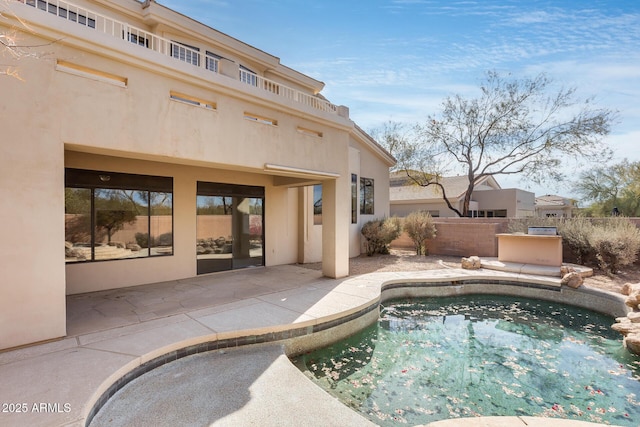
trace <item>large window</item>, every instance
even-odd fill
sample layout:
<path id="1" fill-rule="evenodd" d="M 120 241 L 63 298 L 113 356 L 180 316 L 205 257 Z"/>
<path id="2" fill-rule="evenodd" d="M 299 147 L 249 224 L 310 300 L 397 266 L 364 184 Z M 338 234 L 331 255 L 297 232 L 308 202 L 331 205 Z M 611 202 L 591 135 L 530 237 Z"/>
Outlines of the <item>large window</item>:
<path id="1" fill-rule="evenodd" d="M 497 210 L 490 210 L 468 211 L 467 214 L 468 217 L 489 218 L 498 217 L 503 218 L 507 218 L 507 209 L 499 209 Z"/>
<path id="2" fill-rule="evenodd" d="M 93 261 L 173 255 L 173 179 L 169 177 L 162 177 L 73 169 L 65 169 L 65 254 L 66 262 Z"/>
<path id="3" fill-rule="evenodd" d="M 361 198 L 360 213 L 364 215 L 374 215 L 374 180 L 370 178 L 360 178 L 360 194 Z"/>

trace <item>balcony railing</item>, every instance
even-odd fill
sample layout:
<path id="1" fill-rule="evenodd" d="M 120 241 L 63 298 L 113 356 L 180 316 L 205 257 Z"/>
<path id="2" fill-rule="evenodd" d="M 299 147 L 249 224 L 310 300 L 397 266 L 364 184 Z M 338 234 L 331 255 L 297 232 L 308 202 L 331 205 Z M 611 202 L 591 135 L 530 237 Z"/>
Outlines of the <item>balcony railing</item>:
<path id="1" fill-rule="evenodd" d="M 246 70 L 239 69 L 239 79 L 243 82 L 280 96 L 311 107 L 323 111 L 337 113 L 337 107 L 329 102 L 316 96 L 311 95 L 301 92 L 268 79 Z"/>
<path id="2" fill-rule="evenodd" d="M 203 55 L 198 48 L 167 39 L 128 24 L 62 0 L 14 0 L 19 2 L 67 20 L 87 27 L 130 43 L 146 48 L 187 63 L 197 67 L 203 67 L 212 72 L 219 73 L 219 59 L 209 54 Z M 305 93 L 260 76 L 245 69 L 240 68 L 238 78 L 242 82 L 259 89 L 308 106 L 318 110 L 338 114 L 338 108 L 333 104 L 319 97 Z"/>

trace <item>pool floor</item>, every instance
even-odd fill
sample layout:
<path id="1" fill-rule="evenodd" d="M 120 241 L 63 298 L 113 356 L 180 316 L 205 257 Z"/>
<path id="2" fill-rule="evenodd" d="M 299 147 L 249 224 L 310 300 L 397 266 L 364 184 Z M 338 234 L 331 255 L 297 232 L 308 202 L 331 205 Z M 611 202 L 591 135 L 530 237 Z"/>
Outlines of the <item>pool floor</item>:
<path id="1" fill-rule="evenodd" d="M 640 358 L 629 353 L 622 347 L 619 335 L 610 329 L 612 318 L 566 305 L 519 298 L 486 295 L 401 301 L 385 304 L 378 323 L 345 341 L 298 357 L 294 362 L 310 378 L 333 396 L 379 425 L 422 424 L 450 418 L 487 416 L 531 416 L 569 419 L 609 424 L 635 426 L 640 418 Z"/>

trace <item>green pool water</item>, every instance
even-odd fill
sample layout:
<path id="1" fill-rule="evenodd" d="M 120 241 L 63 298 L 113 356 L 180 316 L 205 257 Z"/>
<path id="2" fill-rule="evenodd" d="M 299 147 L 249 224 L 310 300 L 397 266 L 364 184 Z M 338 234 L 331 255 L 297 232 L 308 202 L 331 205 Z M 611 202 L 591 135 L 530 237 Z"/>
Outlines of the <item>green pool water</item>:
<path id="1" fill-rule="evenodd" d="M 499 296 L 467 296 L 388 302 L 383 306 L 378 323 L 343 342 L 297 357 L 294 362 L 305 374 L 325 390 L 379 425 L 424 424 L 439 420 L 460 417 L 515 415 L 555 417 L 627 426 L 640 426 L 640 358 L 631 354 L 622 347 L 621 335 L 611 330 L 612 318 L 569 306 L 541 301 Z"/>

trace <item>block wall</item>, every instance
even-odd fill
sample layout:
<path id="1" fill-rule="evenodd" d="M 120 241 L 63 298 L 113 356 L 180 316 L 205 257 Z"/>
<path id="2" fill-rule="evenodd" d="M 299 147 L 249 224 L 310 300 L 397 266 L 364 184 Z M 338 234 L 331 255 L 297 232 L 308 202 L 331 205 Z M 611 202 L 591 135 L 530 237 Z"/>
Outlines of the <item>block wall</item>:
<path id="1" fill-rule="evenodd" d="M 437 237 L 428 242 L 429 254 L 440 255 L 446 255 L 466 257 L 474 255 L 486 257 L 497 257 L 498 251 L 496 234 L 507 232 L 508 219 L 462 219 L 454 218 L 450 219 L 440 218 L 435 220 L 437 231 Z M 413 248 L 413 243 L 404 232 L 400 237 L 392 242 L 391 246 L 398 248 Z"/>

